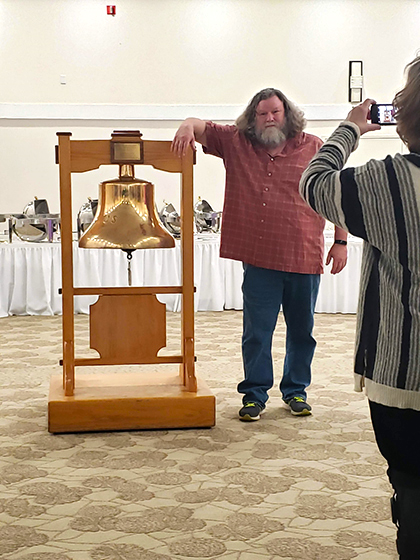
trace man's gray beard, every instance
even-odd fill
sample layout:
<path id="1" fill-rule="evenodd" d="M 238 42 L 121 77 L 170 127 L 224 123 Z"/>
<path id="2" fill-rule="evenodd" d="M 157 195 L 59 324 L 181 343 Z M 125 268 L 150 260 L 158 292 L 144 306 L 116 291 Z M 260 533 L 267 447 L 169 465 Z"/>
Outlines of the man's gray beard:
<path id="1" fill-rule="evenodd" d="M 256 138 L 260 143 L 269 148 L 276 148 L 286 140 L 286 135 L 283 130 L 274 125 L 269 127 L 265 128 L 261 131 L 255 131 Z"/>

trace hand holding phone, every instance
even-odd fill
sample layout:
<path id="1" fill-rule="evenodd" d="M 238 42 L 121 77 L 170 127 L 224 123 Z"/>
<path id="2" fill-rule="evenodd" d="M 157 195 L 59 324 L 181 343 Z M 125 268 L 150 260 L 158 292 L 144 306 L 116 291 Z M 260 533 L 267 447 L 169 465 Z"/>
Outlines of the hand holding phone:
<path id="1" fill-rule="evenodd" d="M 371 122 L 376 124 L 383 125 L 396 125 L 395 114 L 395 110 L 392 104 L 375 104 L 377 103 L 371 105 L 370 112 Z"/>
<path id="2" fill-rule="evenodd" d="M 380 130 L 381 126 L 377 123 L 371 122 L 368 120 L 370 117 L 371 107 L 377 102 L 373 99 L 367 98 L 360 104 L 354 107 L 349 113 L 346 120 L 352 122 L 358 126 L 361 135 L 371 131 Z"/>

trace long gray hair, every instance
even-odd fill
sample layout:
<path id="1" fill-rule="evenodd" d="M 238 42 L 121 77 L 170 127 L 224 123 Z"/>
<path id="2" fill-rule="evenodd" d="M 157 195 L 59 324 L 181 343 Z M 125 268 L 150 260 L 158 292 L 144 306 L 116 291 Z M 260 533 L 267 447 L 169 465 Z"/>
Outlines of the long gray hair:
<path id="1" fill-rule="evenodd" d="M 255 94 L 252 98 L 244 112 L 238 117 L 235 124 L 240 131 L 252 142 L 256 142 L 255 128 L 256 112 L 257 107 L 260 101 L 276 96 L 282 101 L 285 111 L 285 134 L 288 139 L 297 136 L 306 127 L 306 121 L 303 112 L 283 94 L 280 90 L 273 88 L 266 88 Z"/>

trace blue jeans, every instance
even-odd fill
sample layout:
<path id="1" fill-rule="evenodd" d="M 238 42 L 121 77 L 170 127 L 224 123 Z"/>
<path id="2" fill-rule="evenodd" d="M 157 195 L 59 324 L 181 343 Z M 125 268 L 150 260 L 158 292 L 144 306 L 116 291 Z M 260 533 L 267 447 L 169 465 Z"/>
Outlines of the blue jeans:
<path id="1" fill-rule="evenodd" d="M 244 277 L 242 286 L 243 298 L 243 325 L 242 350 L 244 369 L 244 380 L 238 384 L 238 392 L 243 394 L 243 402 L 256 402 L 264 407 L 268 397 L 267 391 L 273 387 L 272 339 L 281 305 L 287 328 L 286 343 L 286 353 L 284 363 L 283 376 L 280 386 L 283 400 L 287 401 L 294 396 L 300 396 L 306 399 L 306 388 L 311 384 L 311 364 L 317 342 L 312 336 L 315 306 L 319 288 L 320 276 L 316 274 L 306 274 L 292 273 L 260 268 L 244 263 Z"/>

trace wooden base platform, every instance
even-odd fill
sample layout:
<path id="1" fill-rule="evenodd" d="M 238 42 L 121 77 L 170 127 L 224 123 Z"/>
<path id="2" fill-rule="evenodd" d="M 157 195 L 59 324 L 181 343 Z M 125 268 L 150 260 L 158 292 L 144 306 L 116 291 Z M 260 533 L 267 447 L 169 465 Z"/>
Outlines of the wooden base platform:
<path id="1" fill-rule="evenodd" d="M 117 374 L 77 374 L 74 396 L 68 397 L 64 396 L 62 375 L 55 375 L 51 378 L 48 408 L 48 431 L 54 433 L 65 433 L 78 432 L 185 428 L 207 428 L 215 425 L 215 398 L 204 381 L 197 377 L 198 388 L 197 393 L 188 392 L 182 384 L 178 373 L 169 374 L 165 373 L 147 374 L 121 373 Z"/>

